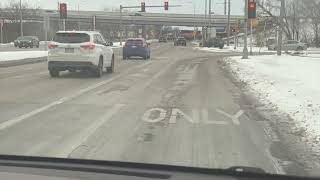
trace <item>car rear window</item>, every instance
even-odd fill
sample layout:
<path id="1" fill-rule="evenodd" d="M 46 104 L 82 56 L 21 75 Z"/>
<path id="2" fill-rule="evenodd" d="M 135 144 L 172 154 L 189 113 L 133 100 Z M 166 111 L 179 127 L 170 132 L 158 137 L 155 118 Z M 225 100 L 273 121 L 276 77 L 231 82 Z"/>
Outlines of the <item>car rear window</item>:
<path id="1" fill-rule="evenodd" d="M 53 41 L 61 43 L 81 43 L 90 42 L 90 36 L 88 34 L 84 33 L 57 33 L 54 38 Z"/>
<path id="2" fill-rule="evenodd" d="M 139 46 L 143 45 L 143 41 L 141 40 L 127 40 L 126 43 L 127 47 L 128 46 L 136 45 Z"/>

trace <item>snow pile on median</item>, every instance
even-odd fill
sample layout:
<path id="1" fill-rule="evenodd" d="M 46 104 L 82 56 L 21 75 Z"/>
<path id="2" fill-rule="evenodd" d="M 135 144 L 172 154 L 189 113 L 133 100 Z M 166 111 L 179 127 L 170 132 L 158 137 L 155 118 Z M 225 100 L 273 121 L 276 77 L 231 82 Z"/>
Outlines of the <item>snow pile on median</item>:
<path id="1" fill-rule="evenodd" d="M 315 149 L 319 151 L 320 139 L 320 85 L 319 81 L 320 73 L 320 59 L 318 58 L 293 56 L 288 55 L 278 56 L 256 56 L 252 57 L 248 60 L 244 60 L 239 57 L 232 57 L 227 60 L 227 63 L 233 72 L 239 80 L 247 84 L 250 90 L 268 107 L 280 113 L 284 113 L 288 115 L 292 118 L 296 128 L 292 130 L 294 134 L 301 135 L 306 142 L 312 145 Z"/>
<path id="2" fill-rule="evenodd" d="M 46 57 L 48 56 L 48 52 L 46 51 L 11 51 L 7 52 L 0 52 L 0 62 L 3 61 L 12 61 L 26 59 L 37 58 L 42 57 Z"/>

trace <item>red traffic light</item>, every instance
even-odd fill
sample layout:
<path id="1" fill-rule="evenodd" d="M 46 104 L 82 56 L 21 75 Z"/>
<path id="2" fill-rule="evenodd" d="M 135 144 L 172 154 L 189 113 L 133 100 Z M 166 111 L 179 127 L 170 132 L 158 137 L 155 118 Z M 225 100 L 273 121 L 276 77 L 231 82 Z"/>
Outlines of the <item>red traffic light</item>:
<path id="1" fill-rule="evenodd" d="M 145 2 L 141 2 L 141 12 L 145 12 Z"/>
<path id="2" fill-rule="evenodd" d="M 61 12 L 65 12 L 66 10 L 66 3 L 60 3 L 60 10 Z"/>
<path id="3" fill-rule="evenodd" d="M 256 9 L 256 3 L 254 2 L 249 2 L 248 4 L 248 8 L 251 9 Z"/>
<path id="4" fill-rule="evenodd" d="M 60 11 L 60 18 L 63 19 L 67 19 L 67 4 L 65 3 L 60 3 L 59 9 Z"/>
<path id="5" fill-rule="evenodd" d="M 164 9 L 167 10 L 169 9 L 169 6 L 168 1 L 165 1 L 164 4 Z"/>

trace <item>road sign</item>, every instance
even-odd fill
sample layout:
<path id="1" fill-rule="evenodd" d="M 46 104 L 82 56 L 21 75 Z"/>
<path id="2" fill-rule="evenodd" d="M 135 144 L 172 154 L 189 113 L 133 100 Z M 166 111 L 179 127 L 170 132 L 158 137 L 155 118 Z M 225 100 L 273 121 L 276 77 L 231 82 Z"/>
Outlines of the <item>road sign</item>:
<path id="1" fill-rule="evenodd" d="M 232 27 L 232 32 L 235 33 L 239 33 L 241 31 L 239 27 L 234 27 L 233 29 Z"/>

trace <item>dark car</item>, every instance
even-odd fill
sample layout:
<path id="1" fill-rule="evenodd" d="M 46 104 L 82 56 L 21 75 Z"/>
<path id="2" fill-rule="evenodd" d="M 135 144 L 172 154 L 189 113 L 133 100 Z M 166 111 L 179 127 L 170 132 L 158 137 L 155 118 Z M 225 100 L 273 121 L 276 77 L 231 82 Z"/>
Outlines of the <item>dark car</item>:
<path id="1" fill-rule="evenodd" d="M 167 38 L 162 36 L 162 37 L 159 38 L 159 42 L 161 43 L 162 42 L 167 42 Z"/>
<path id="2" fill-rule="evenodd" d="M 150 44 L 146 42 L 147 41 L 143 38 L 128 38 L 126 42 L 124 47 L 123 48 L 123 58 L 124 60 L 133 56 L 136 56 L 141 57 L 146 60 L 150 58 L 150 48 L 149 46 Z"/>
<path id="3" fill-rule="evenodd" d="M 39 48 L 39 39 L 37 37 L 33 36 L 25 36 L 21 37 L 18 37 L 17 40 L 14 41 L 14 46 L 17 47 L 21 48 L 23 47 L 28 48 L 28 47 L 32 48 L 35 47 Z"/>
<path id="4" fill-rule="evenodd" d="M 206 42 L 205 47 L 216 47 L 222 49 L 223 49 L 224 45 L 224 43 L 223 39 L 219 38 L 211 38 Z"/>
<path id="5" fill-rule="evenodd" d="M 181 46 L 179 45 L 183 46 L 186 46 L 187 44 L 186 39 L 184 37 L 181 37 L 177 38 L 174 42 L 174 46 Z"/>

